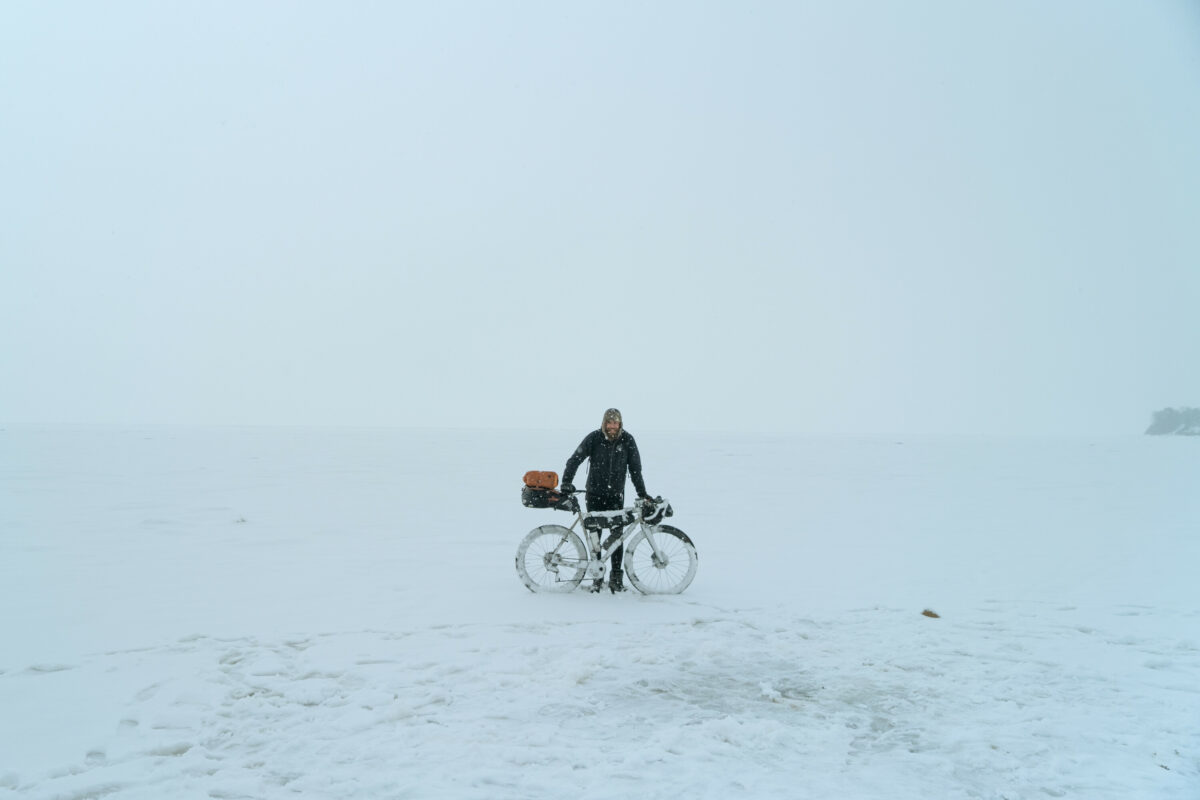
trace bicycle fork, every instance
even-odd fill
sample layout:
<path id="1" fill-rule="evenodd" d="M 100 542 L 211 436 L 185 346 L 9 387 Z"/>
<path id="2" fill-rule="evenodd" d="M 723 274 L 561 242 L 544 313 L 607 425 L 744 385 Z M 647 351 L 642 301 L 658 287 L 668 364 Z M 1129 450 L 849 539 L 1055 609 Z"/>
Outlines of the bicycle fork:
<path id="1" fill-rule="evenodd" d="M 669 558 L 664 551 L 660 549 L 659 544 L 655 537 L 652 535 L 656 530 L 654 526 L 649 526 L 642 524 L 641 528 L 644 534 L 644 538 L 649 545 L 652 551 L 652 564 L 657 568 L 662 568 L 669 562 Z"/>

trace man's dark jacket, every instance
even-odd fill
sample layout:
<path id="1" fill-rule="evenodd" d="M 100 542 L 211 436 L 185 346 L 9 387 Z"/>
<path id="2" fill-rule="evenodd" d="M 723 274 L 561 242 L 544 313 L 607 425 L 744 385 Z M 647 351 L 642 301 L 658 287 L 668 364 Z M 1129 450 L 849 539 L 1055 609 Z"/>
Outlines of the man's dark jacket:
<path id="1" fill-rule="evenodd" d="M 609 441 L 601 429 L 588 434 L 567 461 L 562 483 L 571 484 L 577 470 L 585 459 L 590 459 L 586 490 L 590 502 L 595 497 L 611 498 L 617 502 L 614 508 L 619 508 L 623 502 L 626 471 L 640 497 L 646 494 L 639 451 L 632 435 L 622 429 L 615 440 Z"/>

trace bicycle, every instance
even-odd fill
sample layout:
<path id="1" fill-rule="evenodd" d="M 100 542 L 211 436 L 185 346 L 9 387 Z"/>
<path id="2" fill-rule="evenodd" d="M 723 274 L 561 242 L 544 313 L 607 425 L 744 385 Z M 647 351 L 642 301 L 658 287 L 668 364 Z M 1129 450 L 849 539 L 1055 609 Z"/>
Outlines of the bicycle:
<path id="1" fill-rule="evenodd" d="M 615 547 L 628 542 L 623 557 L 624 572 L 633 586 L 643 594 L 679 594 L 692 583 L 698 564 L 698 556 L 694 544 L 682 530 L 662 523 L 663 518 L 674 515 L 670 503 L 660 497 L 639 501 L 633 506 L 615 511 L 582 512 L 575 492 L 545 491 L 549 499 L 545 505 L 533 505 L 572 512 L 577 516 L 570 527 L 554 524 L 538 526 L 523 538 L 516 552 L 516 569 L 522 581 L 531 591 L 565 593 L 575 590 L 583 579 L 602 580 Z M 610 534 L 607 541 L 601 543 L 601 531 L 623 528 L 619 537 Z M 580 526 L 587 544 L 574 529 Z"/>

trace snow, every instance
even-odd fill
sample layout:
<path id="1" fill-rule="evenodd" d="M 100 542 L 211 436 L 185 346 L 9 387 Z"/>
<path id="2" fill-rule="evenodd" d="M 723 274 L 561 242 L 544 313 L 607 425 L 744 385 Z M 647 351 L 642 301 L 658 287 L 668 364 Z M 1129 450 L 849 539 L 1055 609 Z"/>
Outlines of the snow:
<path id="1" fill-rule="evenodd" d="M 649 490 L 672 498 L 676 524 L 697 543 L 701 569 L 682 596 L 533 595 L 512 568 L 515 548 L 528 529 L 569 516 L 519 505 L 521 477 L 529 469 L 559 470 L 583 430 L 521 433 L 437 430 L 105 428 L 10 426 L 0 431 L 0 596 L 5 632 L 0 664 L 0 798 L 433 798 L 782 797 L 795 798 L 1200 798 L 1200 507 L 1195 439 L 1152 437 L 1079 439 L 835 438 L 638 432 Z"/>

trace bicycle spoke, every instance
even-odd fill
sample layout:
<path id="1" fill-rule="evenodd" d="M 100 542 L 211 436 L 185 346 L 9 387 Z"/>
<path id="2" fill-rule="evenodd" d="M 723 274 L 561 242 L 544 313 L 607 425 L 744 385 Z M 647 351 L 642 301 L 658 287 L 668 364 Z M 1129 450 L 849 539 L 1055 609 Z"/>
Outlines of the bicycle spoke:
<path id="1" fill-rule="evenodd" d="M 523 582 L 532 592 L 564 592 L 573 590 L 579 583 L 585 571 L 586 563 L 586 554 L 577 535 L 562 526 L 548 525 L 533 530 L 524 539 L 518 549 L 516 560 L 516 568 Z"/>
<path id="2" fill-rule="evenodd" d="M 635 587 L 646 593 L 679 593 L 689 585 L 695 573 L 697 563 L 694 548 L 683 533 L 668 526 L 649 529 L 632 539 L 626 565 L 626 571 Z"/>

